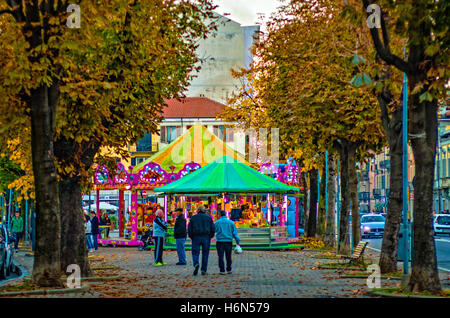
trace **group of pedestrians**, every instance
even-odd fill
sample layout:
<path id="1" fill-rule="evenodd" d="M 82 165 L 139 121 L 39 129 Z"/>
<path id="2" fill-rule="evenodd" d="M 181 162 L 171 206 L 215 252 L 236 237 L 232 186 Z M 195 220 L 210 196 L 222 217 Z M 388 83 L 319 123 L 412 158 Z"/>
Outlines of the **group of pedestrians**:
<path id="1" fill-rule="evenodd" d="M 87 248 L 90 253 L 91 252 L 98 249 L 98 234 L 100 233 L 99 228 L 99 220 L 94 211 L 91 211 L 91 216 L 90 218 L 86 211 L 84 215 L 85 222 L 84 225 L 85 229 Z"/>
<path id="2" fill-rule="evenodd" d="M 188 236 L 191 240 L 192 244 L 192 259 L 194 268 L 193 275 L 197 275 L 200 269 L 202 275 L 206 275 L 207 271 L 211 239 L 216 235 L 216 247 L 220 274 L 232 274 L 232 243 L 234 238 L 238 246 L 240 242 L 235 223 L 227 218 L 225 211 L 219 211 L 220 218 L 214 223 L 210 215 L 206 214 L 206 210 L 204 206 L 200 205 L 197 210 L 197 214 L 193 215 L 190 220 L 189 224 L 186 228 L 186 220 L 183 212 L 181 208 L 176 209 L 177 216 L 174 229 L 174 237 L 176 240 L 176 244 L 178 259 L 177 265 L 187 265 L 185 250 L 185 243 Z M 154 265 L 161 266 L 167 264 L 162 260 L 164 239 L 167 229 L 167 225 L 163 219 L 163 211 L 158 209 L 153 225 L 153 236 L 155 243 L 155 261 Z M 201 255 L 201 265 L 200 262 L 200 253 Z"/>
<path id="3" fill-rule="evenodd" d="M 100 227 L 101 225 L 105 225 L 109 226 L 111 225 L 111 221 L 106 213 L 102 213 L 101 210 L 98 218 L 94 210 L 90 212 L 90 218 L 86 211 L 84 211 L 84 223 L 86 238 L 87 247 L 89 252 L 91 252 L 98 249 L 98 235 L 101 234 Z M 109 227 L 105 230 L 107 231 L 106 235 L 108 238 L 110 229 Z"/>

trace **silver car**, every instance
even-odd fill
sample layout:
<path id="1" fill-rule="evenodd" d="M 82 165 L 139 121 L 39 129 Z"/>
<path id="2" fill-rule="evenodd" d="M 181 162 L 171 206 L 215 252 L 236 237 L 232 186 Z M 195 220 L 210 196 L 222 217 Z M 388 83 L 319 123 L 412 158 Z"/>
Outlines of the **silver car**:
<path id="1" fill-rule="evenodd" d="M 382 215 L 378 214 L 368 214 L 363 216 L 362 215 L 360 224 L 361 236 L 363 238 L 378 237 L 382 237 L 384 232 L 385 223 L 385 219 Z"/>
<path id="2" fill-rule="evenodd" d="M 436 214 L 434 218 L 433 226 L 435 235 L 442 234 L 446 235 L 444 234 L 450 235 L 450 214 Z"/>

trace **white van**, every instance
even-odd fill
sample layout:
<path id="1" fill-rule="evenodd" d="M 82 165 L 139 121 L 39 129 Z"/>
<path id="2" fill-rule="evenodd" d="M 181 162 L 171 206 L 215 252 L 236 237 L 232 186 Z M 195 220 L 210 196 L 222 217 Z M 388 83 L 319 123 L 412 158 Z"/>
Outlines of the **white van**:
<path id="1" fill-rule="evenodd" d="M 450 235 L 450 214 L 436 214 L 434 217 L 433 228 L 434 226 L 434 233 L 435 235 L 444 234 Z"/>

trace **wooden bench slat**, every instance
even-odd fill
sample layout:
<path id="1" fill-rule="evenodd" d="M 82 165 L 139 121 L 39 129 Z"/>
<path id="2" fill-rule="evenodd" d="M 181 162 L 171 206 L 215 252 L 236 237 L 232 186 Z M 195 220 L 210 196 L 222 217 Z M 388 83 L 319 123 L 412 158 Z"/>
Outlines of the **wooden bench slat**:
<path id="1" fill-rule="evenodd" d="M 356 261 L 363 257 L 363 255 L 368 244 L 368 242 L 366 242 L 360 241 L 355 248 L 351 256 L 342 255 L 341 258 L 346 259 L 350 259 L 350 261 Z"/>

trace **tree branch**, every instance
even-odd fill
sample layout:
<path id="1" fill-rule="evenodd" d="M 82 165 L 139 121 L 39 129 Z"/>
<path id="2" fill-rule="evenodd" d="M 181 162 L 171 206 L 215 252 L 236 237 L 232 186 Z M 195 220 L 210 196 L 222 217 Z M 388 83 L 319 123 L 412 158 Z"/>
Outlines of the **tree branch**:
<path id="1" fill-rule="evenodd" d="M 379 56 L 387 63 L 394 66 L 401 71 L 409 74 L 413 72 L 409 64 L 391 52 L 389 46 L 389 39 L 383 14 L 381 14 L 380 18 L 383 38 L 385 42 L 384 45 L 380 38 L 378 29 L 373 27 L 370 30 L 371 36 L 376 50 Z M 367 7 L 372 3 L 368 0 L 362 0 L 364 8 L 368 17 Z"/>
<path id="2" fill-rule="evenodd" d="M 0 10 L 0 16 L 4 14 L 10 14 L 14 16 L 14 11 L 13 11 L 9 9 L 3 9 L 5 10 Z"/>

